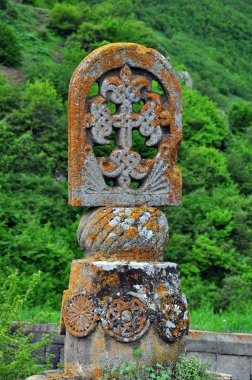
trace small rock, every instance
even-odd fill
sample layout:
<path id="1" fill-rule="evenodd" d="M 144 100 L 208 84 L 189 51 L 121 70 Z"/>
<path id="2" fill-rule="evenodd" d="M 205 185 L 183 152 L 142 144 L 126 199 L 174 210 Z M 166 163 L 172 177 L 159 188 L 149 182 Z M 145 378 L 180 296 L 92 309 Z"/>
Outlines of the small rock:
<path id="1" fill-rule="evenodd" d="M 185 85 L 190 89 L 192 90 L 193 88 L 193 81 L 189 73 L 190 72 L 184 71 L 180 70 L 182 71 L 178 71 L 178 75 L 181 80 L 184 81 Z"/>

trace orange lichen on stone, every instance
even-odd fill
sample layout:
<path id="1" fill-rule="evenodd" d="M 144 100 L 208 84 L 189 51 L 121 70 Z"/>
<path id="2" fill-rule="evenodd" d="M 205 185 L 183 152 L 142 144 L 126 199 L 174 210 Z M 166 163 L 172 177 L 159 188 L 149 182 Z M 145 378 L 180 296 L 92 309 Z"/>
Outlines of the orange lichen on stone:
<path id="1" fill-rule="evenodd" d="M 116 43 L 99 48 L 87 56 L 76 69 L 71 80 L 69 94 L 69 203 L 75 205 L 99 206 L 104 205 L 157 205 L 180 204 L 181 183 L 179 173 L 175 169 L 177 162 L 173 155 L 163 156 L 162 144 L 171 143 L 177 147 L 181 139 L 182 124 L 181 120 L 182 110 L 180 85 L 170 64 L 163 56 L 154 49 L 150 49 L 134 43 Z M 158 154 L 155 159 L 142 160 L 138 153 L 131 150 L 132 146 L 132 128 L 138 128 L 141 135 L 148 138 L 146 150 L 150 146 L 158 146 Z M 117 135 L 116 144 L 109 158 L 95 158 L 93 151 L 93 145 L 106 145 L 113 129 Z M 148 178 L 158 177 L 156 181 L 161 182 L 158 176 L 162 175 L 158 163 L 165 168 L 167 164 L 177 177 L 176 188 L 169 182 L 170 176 L 163 176 L 162 188 L 156 188 L 154 183 L 147 186 Z M 121 94 L 127 97 L 129 102 L 134 102 L 144 97 L 144 104 L 139 113 L 134 113 L 130 106 L 125 114 L 121 105 L 124 98 L 120 99 Z M 141 182 L 138 189 L 130 189 L 130 179 L 117 180 L 121 171 Z M 163 95 L 156 93 L 151 89 L 151 78 L 158 80 L 164 91 Z M 99 84 L 99 91 L 98 95 L 90 99 L 87 94 L 95 81 Z M 112 115 L 107 105 L 107 101 L 111 101 L 121 109 Z M 116 184 L 111 187 L 105 183 L 106 174 L 110 178 L 116 178 Z M 128 133 L 121 132 L 120 128 L 128 129 Z M 126 165 L 128 170 L 122 169 L 120 165 Z M 166 127 L 170 128 L 170 133 L 165 132 Z M 169 191 L 174 195 L 169 197 Z M 140 75 L 138 69 L 143 70 Z M 99 127 L 102 119 L 102 128 Z M 117 93 L 117 88 L 122 90 Z M 134 94 L 129 96 L 132 90 Z M 118 159 L 118 153 L 122 158 Z M 161 165 L 162 160 L 166 161 Z"/>
<path id="2" fill-rule="evenodd" d="M 158 284 L 156 287 L 155 291 L 158 295 L 162 296 L 166 296 L 167 294 L 167 289 L 165 285 L 166 284 Z"/>
<path id="3" fill-rule="evenodd" d="M 146 260 L 162 260 L 165 246 L 168 240 L 168 227 L 165 215 L 159 209 L 152 207 L 127 208 L 122 207 L 114 208 L 107 208 L 103 207 L 90 211 L 82 217 L 78 230 L 78 240 L 84 252 L 87 257 L 91 256 L 98 260 L 107 259 L 111 260 L 126 259 L 133 259 L 137 261 Z"/>

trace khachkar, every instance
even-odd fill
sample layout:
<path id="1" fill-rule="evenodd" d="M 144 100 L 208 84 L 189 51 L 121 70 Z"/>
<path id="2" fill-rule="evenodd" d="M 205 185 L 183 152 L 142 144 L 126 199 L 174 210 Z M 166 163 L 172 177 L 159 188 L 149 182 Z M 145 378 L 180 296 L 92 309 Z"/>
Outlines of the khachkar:
<path id="1" fill-rule="evenodd" d="M 69 94 L 69 203 L 74 206 L 91 206 L 82 218 L 78 230 L 78 241 L 87 258 L 72 261 L 69 289 L 64 292 L 62 304 L 62 332 L 66 331 L 65 352 L 65 375 L 86 379 L 98 379 L 105 368 L 117 366 L 134 358 L 133 352 L 139 346 L 143 355 L 138 360 L 144 363 L 161 363 L 173 366 L 176 362 L 178 355 L 184 351 L 185 339 L 189 323 L 186 299 L 181 290 L 178 268 L 176 264 L 162 261 L 168 237 L 168 225 L 165 215 L 155 206 L 181 205 L 181 173 L 177 166 L 177 151 L 182 135 L 181 98 L 180 85 L 169 62 L 155 50 L 131 43 L 118 43 L 99 48 L 86 57 L 76 69 L 71 80 Z M 158 148 L 154 159 L 143 159 L 139 153 L 133 149 L 133 133 L 136 129 L 145 139 L 147 157 L 150 147 Z M 110 153 L 107 157 L 98 157 L 97 146 L 106 147 L 109 143 Z M 95 82 L 98 87 L 97 95 L 90 97 L 89 90 Z M 157 93 L 153 87 L 157 82 L 162 90 Z M 109 141 L 114 138 L 114 148 Z"/>

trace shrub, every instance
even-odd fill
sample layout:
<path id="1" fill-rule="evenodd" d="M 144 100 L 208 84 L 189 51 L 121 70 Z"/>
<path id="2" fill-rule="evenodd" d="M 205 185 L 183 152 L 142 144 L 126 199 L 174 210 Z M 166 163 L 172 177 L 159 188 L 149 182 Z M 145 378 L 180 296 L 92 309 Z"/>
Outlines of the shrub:
<path id="1" fill-rule="evenodd" d="M 239 133 L 244 133 L 244 132 L 248 126 L 249 127 L 252 123 L 252 104 L 248 102 L 243 101 L 239 101 L 239 102 L 234 103 L 232 107 L 229 112 L 229 125 L 232 133 L 236 134 Z"/>
<path id="2" fill-rule="evenodd" d="M 7 5 L 7 0 L 0 0 L 0 9 L 6 9 Z"/>
<path id="3" fill-rule="evenodd" d="M 217 377 L 214 373 L 207 371 L 208 365 L 201 362 L 199 358 L 194 358 L 183 356 L 181 356 L 178 363 L 176 367 L 173 371 L 169 369 L 158 363 L 154 366 L 148 365 L 142 365 L 136 361 L 123 364 L 122 367 L 114 368 L 109 372 L 104 373 L 100 380 L 109 380 L 113 379 L 128 380 L 139 380 L 143 379 L 148 380 L 154 379 L 159 380 L 217 380 Z"/>
<path id="4" fill-rule="evenodd" d="M 0 378 L 7 380 L 20 380 L 32 374 L 38 373 L 43 369 L 50 367 L 51 356 L 45 365 L 38 365 L 38 361 L 42 358 L 31 356 L 39 349 L 49 343 L 49 337 L 45 335 L 40 342 L 35 343 L 31 343 L 32 334 L 25 336 L 21 327 L 14 332 L 12 328 L 13 322 L 22 308 L 27 303 L 34 288 L 39 283 L 39 274 L 35 274 L 31 279 L 26 291 L 24 294 L 18 294 L 19 282 L 19 277 L 16 272 L 8 277 L 0 289 L 0 301 L 1 305 L 0 312 Z"/>
<path id="5" fill-rule="evenodd" d="M 79 6 L 69 4 L 65 3 L 57 3 L 54 7 L 51 12 L 51 18 L 50 25 L 52 29 L 63 35 L 67 35 L 72 33 L 77 30 L 82 21 L 88 17 L 90 10 L 89 6 L 87 4 L 83 3 Z"/>
<path id="6" fill-rule="evenodd" d="M 160 48 L 153 32 L 144 22 L 132 19 L 125 20 L 120 18 L 107 18 L 107 19 L 99 21 L 95 23 L 91 21 L 87 22 L 86 21 L 81 24 L 76 34 L 69 37 L 68 42 L 71 43 L 78 41 L 84 50 L 90 51 L 106 43 L 113 42 L 133 42 L 142 44 L 149 47 Z"/>
<path id="7" fill-rule="evenodd" d="M 19 64 L 21 60 L 21 52 L 20 47 L 17 36 L 16 35 L 13 29 L 8 25 L 2 22 L 0 22 L 0 60 L 1 64 L 8 66 L 15 66 Z"/>
<path id="8" fill-rule="evenodd" d="M 0 96 L 0 118 L 4 117 L 7 113 L 16 108 L 17 108 L 19 102 L 20 96 L 20 90 L 19 86 L 9 84 L 6 78 L 5 77 L 0 75 L 0 85 L 1 89 Z"/>

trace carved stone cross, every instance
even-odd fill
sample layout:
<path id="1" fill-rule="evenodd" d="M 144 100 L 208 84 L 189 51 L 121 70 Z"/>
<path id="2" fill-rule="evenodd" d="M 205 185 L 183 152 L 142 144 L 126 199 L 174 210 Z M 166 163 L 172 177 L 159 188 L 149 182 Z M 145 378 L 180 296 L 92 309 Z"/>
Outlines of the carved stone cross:
<path id="1" fill-rule="evenodd" d="M 139 362 L 143 364 L 161 364 L 173 368 L 185 347 L 185 336 L 188 332 L 189 320 L 186 298 L 182 292 L 178 266 L 169 262 L 162 262 L 168 238 L 168 223 L 165 214 L 154 206 L 165 205 L 179 205 L 181 201 L 181 175 L 177 165 L 177 149 L 182 136 L 181 101 L 180 86 L 168 61 L 156 51 L 136 44 L 109 44 L 94 51 L 81 62 L 72 76 L 69 95 L 69 203 L 76 206 L 91 206 L 81 219 L 78 229 L 78 240 L 86 259 L 72 261 L 69 288 L 63 293 L 61 319 L 61 332 L 66 335 L 64 361 L 64 378 L 97 380 L 109 368 L 120 366 L 125 362 L 134 360 L 135 341 L 142 352 Z M 153 147 L 157 150 L 154 158 L 143 159 L 134 143 L 134 129 L 145 139 L 146 152 Z M 95 82 L 98 88 L 96 95 L 91 96 L 90 90 Z M 133 189 L 132 182 L 137 182 L 138 187 Z M 110 154 L 104 154 L 109 146 Z M 115 137 L 114 147 L 110 142 Z"/>
<path id="2" fill-rule="evenodd" d="M 74 74 L 70 84 L 69 109 L 69 198 L 71 204 L 76 205 L 96 206 L 111 205 L 137 206 L 144 205 L 179 205 L 181 201 L 181 176 L 177 164 L 177 149 L 182 136 L 181 115 L 181 100 L 180 87 L 172 69 L 167 60 L 154 50 L 145 48 L 135 44 L 112 44 L 98 50 L 79 65 Z M 140 135 L 145 139 L 146 148 L 151 147 L 157 148 L 157 155 L 152 159 L 142 159 L 139 153 L 132 149 L 132 135 L 134 129 L 139 131 Z M 96 157 L 94 150 L 95 146 L 105 146 L 109 144 L 113 131 L 115 135 L 115 145 L 109 157 Z M 88 93 L 91 87 L 96 82 L 99 88 L 97 95 L 89 98 Z M 153 81 L 162 89 L 162 93 L 158 93 L 153 87 Z M 114 182 L 113 187 L 107 183 L 111 178 Z M 84 86 L 75 85 L 81 82 L 85 78 Z M 137 188 L 133 188 L 132 181 L 138 184 Z"/>

